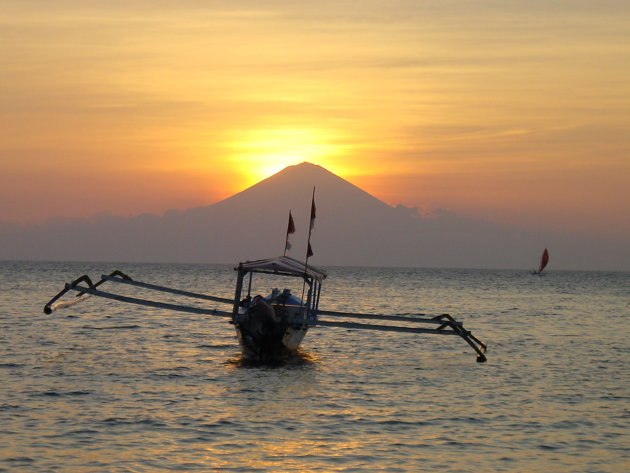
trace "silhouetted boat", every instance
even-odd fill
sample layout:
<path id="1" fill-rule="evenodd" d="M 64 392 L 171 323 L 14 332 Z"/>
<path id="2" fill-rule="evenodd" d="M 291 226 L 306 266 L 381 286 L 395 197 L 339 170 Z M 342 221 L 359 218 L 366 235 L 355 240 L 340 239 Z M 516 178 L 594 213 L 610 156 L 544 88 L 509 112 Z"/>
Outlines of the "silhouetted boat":
<path id="1" fill-rule="evenodd" d="M 548 264 L 549 260 L 549 253 L 547 249 L 545 248 L 542 254 L 538 269 L 538 270 L 534 271 L 533 274 L 541 274 Z"/>
<path id="2" fill-rule="evenodd" d="M 327 276 L 326 272 L 287 256 L 240 263 L 236 269 L 238 273 L 231 323 L 235 326 L 238 339 L 245 355 L 262 361 L 282 358 L 296 351 L 307 333 L 309 326 L 317 324 L 318 319 L 317 315 L 322 282 Z M 252 295 L 253 278 L 255 274 L 264 274 L 294 278 L 303 281 L 302 293 L 306 292 L 306 302 L 299 298 L 289 288 L 279 289 L 275 288 L 265 297 L 258 295 Z M 243 285 L 247 278 L 247 288 Z"/>
<path id="3" fill-rule="evenodd" d="M 455 335 L 461 337 L 476 353 L 478 362 L 486 362 L 486 346 L 447 313 L 432 317 L 421 314 L 384 315 L 318 310 L 322 282 L 328 274 L 324 271 L 287 256 L 278 257 L 241 263 L 235 268 L 237 275 L 234 299 L 223 298 L 137 281 L 118 270 L 103 276 L 95 284 L 86 274 L 71 282 L 45 305 L 44 312 L 49 314 L 58 309 L 69 307 L 91 296 L 96 296 L 134 304 L 175 311 L 229 318 L 229 322 L 235 326 L 237 336 L 245 356 L 260 361 L 271 361 L 295 352 L 311 327 L 333 327 L 424 334 Z M 232 311 L 204 308 L 196 306 L 161 302 L 102 291 L 99 287 L 106 282 L 116 283 L 232 306 Z M 301 298 L 289 289 L 273 289 L 266 296 L 254 295 L 259 288 L 255 280 L 260 276 L 266 276 L 273 280 L 279 277 L 291 279 L 303 288 Z M 71 290 L 79 294 L 71 301 L 57 301 Z"/>

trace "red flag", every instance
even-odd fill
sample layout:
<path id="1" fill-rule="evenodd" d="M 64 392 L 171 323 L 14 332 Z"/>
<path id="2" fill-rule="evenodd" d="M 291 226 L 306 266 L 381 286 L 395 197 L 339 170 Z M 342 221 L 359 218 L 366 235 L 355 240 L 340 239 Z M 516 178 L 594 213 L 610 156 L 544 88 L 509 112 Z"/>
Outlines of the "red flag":
<path id="1" fill-rule="evenodd" d="M 295 233 L 296 230 L 292 216 L 291 212 L 290 210 L 286 236 L 285 245 L 284 255 L 286 255 L 286 252 L 292 248 L 292 247 L 291 243 L 289 239 L 289 235 Z"/>
<path id="2" fill-rule="evenodd" d="M 310 243 L 311 235 L 313 229 L 315 225 L 316 212 L 316 208 L 314 199 L 315 193 L 315 188 L 313 188 L 313 194 L 311 208 L 310 225 L 308 237 L 308 242 L 306 259 L 310 258 L 314 254 Z"/>
<path id="3" fill-rule="evenodd" d="M 310 225 L 310 230 L 314 230 L 313 229 L 315 225 L 316 212 L 316 208 L 314 198 L 314 194 L 313 196 L 312 204 L 311 208 Z"/>
<path id="4" fill-rule="evenodd" d="M 289 217 L 288 226 L 287 230 L 287 234 L 292 234 L 296 231 L 294 223 L 291 212 L 290 210 Z"/>

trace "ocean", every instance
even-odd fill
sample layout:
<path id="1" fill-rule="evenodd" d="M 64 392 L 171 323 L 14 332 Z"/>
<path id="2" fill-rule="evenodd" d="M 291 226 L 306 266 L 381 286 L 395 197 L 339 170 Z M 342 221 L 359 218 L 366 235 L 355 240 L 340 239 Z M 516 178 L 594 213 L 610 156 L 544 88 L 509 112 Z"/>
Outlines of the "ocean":
<path id="1" fill-rule="evenodd" d="M 0 472 L 406 472 L 630 472 L 630 272 L 554 271 L 536 277 L 528 271 L 496 270 L 331 267 L 322 292 L 321 309 L 384 313 L 451 314 L 488 346 L 487 363 L 476 363 L 474 352 L 458 337 L 363 331 L 323 327 L 310 329 L 299 356 L 277 365 L 257 365 L 242 359 L 232 326 L 224 318 L 180 313 L 94 298 L 46 316 L 42 306 L 68 282 L 85 273 L 97 277 L 118 268 L 138 280 L 231 298 L 236 277 L 231 266 L 211 265 L 0 262 Z M 175 295 L 152 296 L 168 302 L 180 301 Z"/>

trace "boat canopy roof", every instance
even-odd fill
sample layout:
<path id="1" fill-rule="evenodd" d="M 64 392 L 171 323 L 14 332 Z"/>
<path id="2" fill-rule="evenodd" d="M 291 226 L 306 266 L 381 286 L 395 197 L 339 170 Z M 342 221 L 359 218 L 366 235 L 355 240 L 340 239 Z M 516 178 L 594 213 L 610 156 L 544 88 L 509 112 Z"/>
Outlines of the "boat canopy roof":
<path id="1" fill-rule="evenodd" d="M 327 273 L 323 270 L 312 266 L 293 258 L 286 256 L 280 256 L 271 258 L 244 262 L 234 269 L 240 271 L 278 274 L 301 277 L 307 276 L 320 282 L 327 277 Z"/>

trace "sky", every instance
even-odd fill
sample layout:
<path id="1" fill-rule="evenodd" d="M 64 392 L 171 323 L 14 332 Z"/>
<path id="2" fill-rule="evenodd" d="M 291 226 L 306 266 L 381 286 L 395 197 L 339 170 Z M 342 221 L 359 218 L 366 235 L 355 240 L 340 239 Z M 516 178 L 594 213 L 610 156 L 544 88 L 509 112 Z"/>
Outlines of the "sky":
<path id="1" fill-rule="evenodd" d="M 618 239 L 630 239 L 630 3 L 626 1 L 463 1 L 451 0 L 325 1 L 91 0 L 0 0 L 0 222 L 39 223 L 54 217 L 85 217 L 100 213 L 133 215 L 209 205 L 244 189 L 288 165 L 308 161 L 323 166 L 392 205 L 416 206 L 426 213 L 440 208 L 462 216 L 517 226 Z"/>

